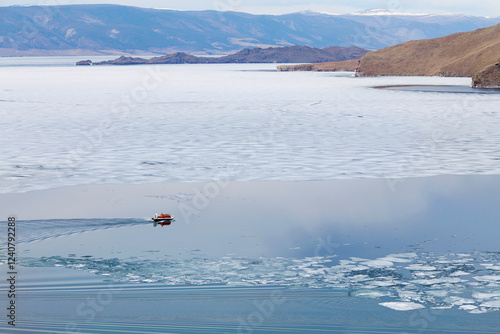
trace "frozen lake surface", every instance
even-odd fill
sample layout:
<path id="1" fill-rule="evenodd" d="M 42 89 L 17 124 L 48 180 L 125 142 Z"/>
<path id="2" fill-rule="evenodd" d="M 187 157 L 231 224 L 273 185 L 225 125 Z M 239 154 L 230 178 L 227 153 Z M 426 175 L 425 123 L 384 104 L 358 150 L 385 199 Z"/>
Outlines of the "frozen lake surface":
<path id="1" fill-rule="evenodd" d="M 275 64 L 126 66 L 120 67 L 84 67 L 68 66 L 76 59 L 37 60 L 37 66 L 12 66 L 12 61 L 2 60 L 4 66 L 0 66 L 0 107 L 2 142 L 0 149 L 0 192 L 7 193 L 81 184 L 209 181 L 221 174 L 229 175 L 232 181 L 293 180 L 323 180 L 341 178 L 409 177 L 448 174 L 494 174 L 500 172 L 499 94 L 467 94 L 375 89 L 371 87 L 404 84 L 469 86 L 470 78 L 399 77 L 355 78 L 349 73 L 274 72 Z"/>

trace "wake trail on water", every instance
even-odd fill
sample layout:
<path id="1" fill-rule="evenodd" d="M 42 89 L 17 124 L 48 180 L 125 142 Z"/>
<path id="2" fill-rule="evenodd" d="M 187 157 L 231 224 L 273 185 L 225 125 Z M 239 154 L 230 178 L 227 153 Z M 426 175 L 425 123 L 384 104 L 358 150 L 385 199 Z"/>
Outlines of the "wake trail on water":
<path id="1" fill-rule="evenodd" d="M 42 220 L 16 221 L 16 243 L 25 243 L 38 241 L 80 233 L 100 230 L 145 224 L 149 222 L 147 219 L 56 219 L 54 220 Z M 2 245 L 6 243 L 6 239 L 7 233 L 3 233 L 0 237 L 0 241 Z"/>

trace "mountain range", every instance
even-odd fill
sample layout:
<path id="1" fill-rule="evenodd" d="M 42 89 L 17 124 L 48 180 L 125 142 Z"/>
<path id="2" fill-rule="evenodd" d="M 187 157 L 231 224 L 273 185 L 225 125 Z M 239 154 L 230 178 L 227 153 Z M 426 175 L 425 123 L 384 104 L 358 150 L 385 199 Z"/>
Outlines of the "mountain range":
<path id="1" fill-rule="evenodd" d="M 344 15 L 336 15 L 313 12 L 305 12 L 282 15 L 256 15 L 234 12 L 202 11 L 183 11 L 152 9 L 114 5 L 66 5 L 62 6 L 20 6 L 0 7 L 0 56 L 43 55 L 149 54 L 167 54 L 181 51 L 193 54 L 228 54 L 249 47 L 270 47 L 300 45 L 321 48 L 333 46 L 355 46 L 366 49 L 375 50 L 411 40 L 434 38 L 485 27 L 500 23 L 500 18 L 492 18 L 445 14 L 435 15 L 412 15 L 383 11 L 373 11 Z"/>

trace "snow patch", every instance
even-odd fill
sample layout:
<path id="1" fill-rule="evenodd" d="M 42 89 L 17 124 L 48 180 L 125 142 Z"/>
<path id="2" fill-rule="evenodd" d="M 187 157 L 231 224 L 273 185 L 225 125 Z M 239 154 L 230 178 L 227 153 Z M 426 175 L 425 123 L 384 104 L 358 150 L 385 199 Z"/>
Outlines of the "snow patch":
<path id="1" fill-rule="evenodd" d="M 69 38 L 75 35 L 76 33 L 75 29 L 71 28 L 67 30 L 66 33 L 65 38 Z"/>
<path id="2" fill-rule="evenodd" d="M 375 16 L 385 16 L 389 15 L 396 16 L 426 16 L 430 14 L 424 13 L 415 13 L 399 11 L 392 10 L 386 9 L 368 9 L 370 10 L 365 10 L 353 13 L 351 15 Z"/>

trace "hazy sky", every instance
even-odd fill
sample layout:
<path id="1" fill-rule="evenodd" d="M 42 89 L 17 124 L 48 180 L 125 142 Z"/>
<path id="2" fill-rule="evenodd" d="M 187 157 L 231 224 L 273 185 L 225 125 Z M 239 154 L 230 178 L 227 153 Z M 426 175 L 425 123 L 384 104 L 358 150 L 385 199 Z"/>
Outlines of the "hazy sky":
<path id="1" fill-rule="evenodd" d="M 88 4 L 107 3 L 157 8 L 166 8 L 184 10 L 228 10 L 255 13 L 278 14 L 307 10 L 321 11 L 333 13 L 349 13 L 361 10 L 377 8 L 386 9 L 393 9 L 402 11 L 432 13 L 440 13 L 444 12 L 495 17 L 500 16 L 500 0 L 398 0 L 337 0 L 333 1 L 321 0 L 308 1 L 304 0 L 78 0 L 74 1 L 70 0 L 0 0 L 0 5 L 4 6 L 13 5 L 40 4 L 74 4 L 83 3 Z"/>

